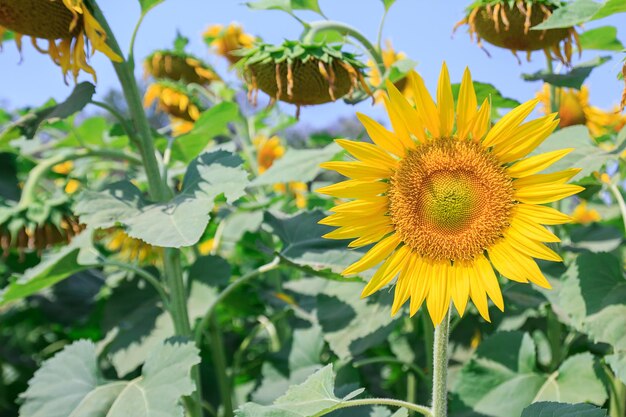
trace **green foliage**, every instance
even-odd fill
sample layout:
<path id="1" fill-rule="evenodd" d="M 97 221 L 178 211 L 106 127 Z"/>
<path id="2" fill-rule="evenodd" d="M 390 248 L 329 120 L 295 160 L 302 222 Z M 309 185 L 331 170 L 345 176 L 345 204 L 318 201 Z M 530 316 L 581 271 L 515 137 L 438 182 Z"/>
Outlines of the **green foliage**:
<path id="1" fill-rule="evenodd" d="M 622 51 L 625 47 L 617 37 L 617 29 L 612 26 L 604 26 L 588 30 L 579 35 L 582 50 Z"/>
<path id="2" fill-rule="evenodd" d="M 532 405 L 523 410 L 521 417 L 606 417 L 606 411 L 589 404 L 567 404 L 551 402 L 540 402 Z"/>
<path id="3" fill-rule="evenodd" d="M 597 57 L 592 60 L 581 63 L 574 66 L 566 74 L 555 74 L 549 71 L 543 70 L 537 72 L 533 74 L 522 74 L 525 81 L 536 81 L 541 80 L 557 87 L 566 87 L 580 89 L 587 78 L 591 73 L 593 69 L 605 63 L 611 59 L 608 55 L 604 57 Z"/>
<path id="4" fill-rule="evenodd" d="M 321 14 L 322 13 L 317 0 L 257 0 L 255 1 L 246 3 L 250 9 L 269 10 L 280 10 L 291 13 L 295 10 L 309 10 Z"/>

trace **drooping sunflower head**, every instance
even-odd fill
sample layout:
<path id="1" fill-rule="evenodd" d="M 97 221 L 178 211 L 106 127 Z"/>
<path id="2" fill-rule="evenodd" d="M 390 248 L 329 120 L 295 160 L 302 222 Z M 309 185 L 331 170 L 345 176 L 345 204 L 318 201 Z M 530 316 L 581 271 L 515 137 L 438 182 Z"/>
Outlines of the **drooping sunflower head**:
<path id="1" fill-rule="evenodd" d="M 382 51 L 382 55 L 384 67 L 388 70 L 394 63 L 408 58 L 404 52 L 396 52 L 390 41 L 386 41 L 386 47 Z M 379 87 L 382 83 L 382 76 L 375 63 L 370 59 L 367 63 L 369 71 L 368 80 L 373 87 Z M 408 77 L 402 77 L 394 82 L 394 84 L 405 96 L 410 93 L 410 89 L 408 88 Z M 373 94 L 377 103 L 382 102 L 384 93 L 383 91 L 378 90 Z"/>
<path id="2" fill-rule="evenodd" d="M 364 86 L 362 70 L 364 66 L 351 54 L 325 44 L 304 44 L 294 41 L 286 41 L 281 45 L 259 44 L 247 51 L 238 65 L 242 69 L 249 88 L 249 96 L 252 102 L 256 102 L 256 94 L 259 89 L 269 95 L 273 101 L 279 100 L 299 106 L 324 104 L 330 102 L 352 93 L 360 83 Z"/>
<path id="3" fill-rule="evenodd" d="M 219 24 L 209 26 L 203 35 L 205 42 L 215 49 L 218 54 L 224 57 L 234 64 L 241 59 L 241 55 L 232 53 L 244 49 L 251 48 L 256 41 L 255 37 L 244 32 L 243 28 L 238 23 L 231 23 L 226 26 Z"/>
<path id="4" fill-rule="evenodd" d="M 589 102 L 589 91 L 586 86 L 582 86 L 580 90 L 561 88 L 556 88 L 556 103 L 558 107 L 558 113 L 560 120 L 559 125 L 561 128 L 575 125 L 586 125 L 593 137 L 599 137 L 612 132 L 618 132 L 626 123 L 626 117 L 621 114 L 618 108 L 608 111 L 603 110 L 595 106 L 591 106 Z M 551 106 L 551 94 L 549 84 L 544 84 L 543 89 L 536 95 L 541 101 L 543 114 L 549 114 Z"/>
<path id="5" fill-rule="evenodd" d="M 268 137 L 263 135 L 259 135 L 252 141 L 256 148 L 257 156 L 257 162 L 259 169 L 259 173 L 263 173 L 273 165 L 274 161 L 281 158 L 285 154 L 285 149 L 281 142 L 280 138 L 277 136 Z"/>
<path id="6" fill-rule="evenodd" d="M 201 103 L 192 93 L 187 86 L 179 82 L 163 80 L 158 80 L 150 85 L 147 90 L 144 97 L 144 107 L 148 108 L 157 102 L 157 109 L 165 113 L 178 119 L 190 122 L 196 121 L 200 116 Z"/>
<path id="7" fill-rule="evenodd" d="M 542 30 L 530 29 L 548 19 L 554 11 L 563 6 L 564 3 L 559 0 L 477 0 L 467 10 L 466 17 L 456 24 L 455 28 L 467 23 L 471 38 L 476 38 L 478 45 L 482 47 L 482 40 L 499 47 L 511 50 L 517 56 L 518 51 L 526 52 L 529 60 L 531 51 L 544 50 L 549 57 L 558 59 L 565 64 L 570 64 L 574 43 L 580 51 L 580 45 L 576 31 L 573 27 Z"/>
<path id="8" fill-rule="evenodd" d="M 184 83 L 191 83 L 207 85 L 214 81 L 220 80 L 220 78 L 211 66 L 200 59 L 190 54 L 184 52 L 172 50 L 160 50 L 154 52 L 144 60 L 144 70 L 146 75 L 158 79 L 168 79 L 174 81 L 180 81 Z"/>
<path id="9" fill-rule="evenodd" d="M 36 252 L 39 256 L 44 250 L 59 244 L 68 243 L 76 235 L 82 231 L 84 227 L 70 209 L 69 201 L 64 196 L 49 199 L 45 201 L 35 201 L 27 208 L 0 206 L 0 246 L 3 258 L 9 256 L 12 251 L 16 251 L 21 261 L 27 252 Z"/>
<path id="10" fill-rule="evenodd" d="M 543 205 L 578 193 L 582 187 L 565 183 L 580 170 L 574 169 L 546 174 L 538 173 L 571 151 L 567 149 L 528 157 L 529 153 L 547 138 L 558 124 L 554 114 L 525 122 L 539 101 L 532 100 L 516 108 L 490 128 L 490 104 L 487 98 L 479 108 L 470 74 L 467 69 L 461 83 L 456 112 L 448 71 L 444 64 L 439 80 L 436 103 L 430 96 L 421 77 L 413 71 L 409 76 L 409 86 L 413 91 L 416 107 L 412 106 L 391 82 L 386 83 L 389 96 L 385 100 L 393 131 L 388 130 L 362 113 L 359 117 L 374 144 L 340 139 L 336 141 L 354 157 L 356 161 L 324 163 L 323 167 L 334 170 L 351 179 L 319 189 L 320 193 L 354 200 L 337 205 L 321 223 L 339 228 L 324 236 L 333 239 L 354 239 L 349 246 L 360 247 L 376 243 L 363 257 L 344 271 L 346 275 L 359 273 L 381 264 L 363 291 L 363 296 L 368 296 L 390 283 L 397 276 L 393 314 L 410 298 L 410 313 L 414 315 L 425 300 L 433 323 L 438 324 L 447 312 L 452 300 L 461 315 L 470 297 L 482 316 L 489 321 L 487 296 L 502 310 L 503 300 L 494 268 L 510 280 L 534 283 L 548 289 L 549 285 L 533 258 L 560 261 L 560 257 L 542 242 L 559 242 L 558 238 L 543 226 L 570 222 L 570 217 Z"/>
<path id="11" fill-rule="evenodd" d="M 40 52 L 48 54 L 57 65 L 61 66 L 64 76 L 71 72 L 75 80 L 81 70 L 93 75 L 95 80 L 95 70 L 88 64 L 89 49 L 97 50 L 105 54 L 113 61 L 120 62 L 121 58 L 106 44 L 107 36 L 105 31 L 91 13 L 82 0 L 0 0 L 0 31 L 7 29 L 15 32 L 17 46 L 21 50 L 22 36 L 31 36 L 33 44 Z M 38 39 L 48 40 L 48 49 L 42 49 L 37 44 Z"/>
<path id="12" fill-rule="evenodd" d="M 170 116 L 170 121 L 172 136 L 177 137 L 190 132 L 195 126 L 194 122 L 189 121 Z"/>
<path id="13" fill-rule="evenodd" d="M 117 257 L 126 262 L 135 262 L 141 264 L 158 264 L 162 258 L 162 248 L 154 247 L 139 239 L 133 238 L 128 235 L 121 228 L 111 228 L 104 231 L 97 239 L 104 243 L 106 249 L 116 254 Z"/>

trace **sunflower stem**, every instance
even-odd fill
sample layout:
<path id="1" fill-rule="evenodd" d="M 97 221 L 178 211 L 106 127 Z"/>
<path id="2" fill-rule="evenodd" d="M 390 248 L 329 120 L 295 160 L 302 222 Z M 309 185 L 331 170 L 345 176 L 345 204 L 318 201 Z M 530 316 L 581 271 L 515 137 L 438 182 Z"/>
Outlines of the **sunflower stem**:
<path id="1" fill-rule="evenodd" d="M 310 22 L 307 30 L 306 30 L 301 38 L 302 42 L 309 43 L 314 42 L 315 36 L 319 32 L 327 30 L 334 30 L 346 36 L 350 36 L 361 44 L 365 49 L 375 63 L 381 76 L 386 75 L 386 70 L 382 56 L 378 48 L 373 45 L 359 30 L 351 26 L 341 22 L 328 20 L 326 21 L 318 21 Z"/>
<path id="2" fill-rule="evenodd" d="M 419 413 L 427 417 L 435 417 L 431 410 L 427 407 L 399 400 L 383 398 L 369 398 L 367 399 L 361 399 L 344 401 L 329 409 L 321 413 L 315 415 L 315 417 L 320 417 L 338 409 L 372 405 L 385 405 L 395 407 L 402 408 Z"/>
<path id="3" fill-rule="evenodd" d="M 209 324 L 210 349 L 213 361 L 214 368 L 219 389 L 223 411 L 222 417 L 233 417 L 233 405 L 231 380 L 228 374 L 226 357 L 224 349 L 222 334 L 220 330 L 219 325 L 215 316 L 212 316 Z"/>
<path id="4" fill-rule="evenodd" d="M 550 113 L 554 113 L 559 111 L 559 106 L 556 95 L 557 89 L 553 84 L 549 84 L 550 94 Z M 547 71 L 550 75 L 554 73 L 554 69 L 552 60 L 550 56 L 547 56 Z"/>
<path id="5" fill-rule="evenodd" d="M 449 310 L 442 322 L 435 328 L 433 350 L 433 376 L 432 399 L 432 413 L 433 417 L 447 417 L 447 383 L 448 361 L 448 346 L 450 318 Z"/>
<path id="6" fill-rule="evenodd" d="M 626 230 L 626 203 L 616 183 L 612 183 L 607 187 L 611 192 L 617 201 L 622 218 L 625 232 Z"/>

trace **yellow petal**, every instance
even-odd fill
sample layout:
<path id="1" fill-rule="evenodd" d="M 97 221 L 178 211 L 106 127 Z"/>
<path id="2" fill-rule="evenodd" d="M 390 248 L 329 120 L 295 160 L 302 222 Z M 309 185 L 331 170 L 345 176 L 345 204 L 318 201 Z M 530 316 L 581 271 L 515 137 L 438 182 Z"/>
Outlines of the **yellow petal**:
<path id="1" fill-rule="evenodd" d="M 329 195 L 336 197 L 345 198 L 368 198 L 377 196 L 387 191 L 389 185 L 383 182 L 375 181 L 348 180 L 335 184 L 320 188 L 316 192 Z"/>
<path id="2" fill-rule="evenodd" d="M 363 298 L 369 296 L 388 284 L 398 273 L 402 267 L 410 250 L 407 246 L 403 246 L 391 255 L 376 272 L 363 290 L 361 296 Z"/>
<path id="3" fill-rule="evenodd" d="M 491 265 L 484 255 L 480 254 L 474 260 L 476 268 L 479 274 L 483 288 L 486 290 L 487 294 L 497 308 L 504 312 L 504 303 L 498 280 Z"/>
<path id="4" fill-rule="evenodd" d="M 389 226 L 382 228 L 377 229 L 370 233 L 364 234 L 347 245 L 351 248 L 356 248 L 372 244 L 379 241 L 384 237 L 395 230 L 394 225 L 389 225 Z"/>
<path id="5" fill-rule="evenodd" d="M 417 138 L 421 142 L 425 142 L 426 138 L 423 124 L 419 115 L 416 110 L 412 107 L 402 93 L 398 90 L 394 84 L 387 79 L 386 84 L 387 91 L 389 95 L 389 101 L 391 106 L 401 119 L 408 130 L 408 132 Z M 406 142 L 404 146 L 411 147 L 416 147 L 412 140 L 410 142 Z"/>
<path id="6" fill-rule="evenodd" d="M 381 179 L 390 177 L 394 172 L 390 169 L 383 166 L 375 167 L 362 162 L 353 162 L 334 161 L 330 162 L 326 162 L 319 165 L 325 169 L 333 170 L 347 177 L 355 179 Z"/>
<path id="7" fill-rule="evenodd" d="M 519 178 L 529 176 L 545 169 L 565 156 L 575 149 L 573 148 L 568 148 L 545 153 L 530 157 L 515 163 L 511 167 L 507 168 L 507 171 L 510 176 L 514 178 Z"/>
<path id="8" fill-rule="evenodd" d="M 356 226 L 344 226 L 322 236 L 328 239 L 347 239 L 359 237 L 365 234 L 369 234 L 376 230 L 380 230 L 383 231 L 391 229 L 390 217 L 384 217 L 378 220 L 372 221 L 368 224 Z"/>
<path id="9" fill-rule="evenodd" d="M 373 211 L 362 215 L 356 216 L 351 213 L 337 213 L 330 215 L 323 219 L 317 223 L 330 226 L 359 226 L 371 221 L 375 221 L 385 217 L 386 210 L 384 208 L 378 211 Z"/>
<path id="10" fill-rule="evenodd" d="M 452 267 L 448 261 L 434 261 L 431 271 L 433 275 L 429 278 L 433 281 L 427 298 L 427 307 L 432 320 L 435 326 L 439 325 L 448 311 L 450 306 L 450 300 L 451 294 L 448 285 L 449 281 L 448 276 L 452 271 Z"/>
<path id="11" fill-rule="evenodd" d="M 362 258 L 345 269 L 342 273 L 344 276 L 362 272 L 375 266 L 392 253 L 400 243 L 400 239 L 397 234 L 394 234 L 382 240 L 372 247 Z"/>
<path id="12" fill-rule="evenodd" d="M 416 255 L 410 254 L 402 269 L 395 288 L 394 297 L 391 313 L 393 317 L 410 297 L 411 281 L 412 272 L 416 263 Z"/>
<path id="13" fill-rule="evenodd" d="M 413 71 L 408 74 L 409 82 L 413 90 L 416 105 L 416 109 L 424 125 L 433 137 L 440 137 L 440 125 L 437 107 L 425 86 L 424 80 L 422 78 L 417 72 Z"/>
<path id="14" fill-rule="evenodd" d="M 432 274 L 431 273 L 432 268 L 430 263 L 416 255 L 416 263 L 411 276 L 411 289 L 410 312 L 411 317 L 416 314 L 426 298 L 430 290 L 431 284 L 433 282 L 431 278 Z"/>
<path id="15" fill-rule="evenodd" d="M 398 161 L 382 149 L 375 145 L 370 143 L 360 142 L 341 139 L 334 141 L 356 158 L 362 161 L 372 163 L 376 165 L 383 165 L 388 168 L 393 169 L 397 168 Z"/>
<path id="16" fill-rule="evenodd" d="M 551 287 L 534 260 L 530 257 L 525 255 L 516 249 L 505 239 L 499 242 L 488 249 L 489 257 L 491 261 L 499 272 L 508 279 L 518 282 L 526 283 L 530 281 L 544 288 L 550 289 Z"/>
<path id="17" fill-rule="evenodd" d="M 471 123 L 477 113 L 477 100 L 469 68 L 466 67 L 462 80 L 459 93 L 457 109 L 457 136 L 462 139 L 467 138 L 471 128 Z"/>
<path id="18" fill-rule="evenodd" d="M 503 144 L 494 148 L 494 152 L 502 162 L 512 162 L 518 159 L 525 157 L 551 135 L 558 125 L 559 121 L 555 120 L 544 124 L 535 129 L 528 129 L 525 135 L 520 135 L 517 141 Z M 524 125 L 525 126 L 539 122 L 539 120 L 535 120 Z"/>
<path id="19" fill-rule="evenodd" d="M 522 178 L 514 180 L 513 184 L 516 189 L 519 188 L 533 187 L 538 185 L 559 184 L 564 184 L 581 171 L 578 167 L 548 174 L 535 174 Z"/>
<path id="20" fill-rule="evenodd" d="M 527 204 L 516 204 L 513 209 L 515 215 L 524 217 L 541 224 L 550 225 L 554 225 L 570 223 L 573 220 L 572 217 L 560 212 L 557 210 L 550 207 Z"/>
<path id="21" fill-rule="evenodd" d="M 440 74 L 437 92 L 437 103 L 440 122 L 440 136 L 447 137 L 451 135 L 454 127 L 454 102 L 448 69 L 446 64 L 444 61 Z"/>
<path id="22" fill-rule="evenodd" d="M 539 102 L 539 99 L 532 99 L 514 109 L 498 121 L 489 132 L 482 143 L 486 147 L 490 147 L 508 139 L 511 132 L 521 124 L 530 114 Z"/>
<path id="23" fill-rule="evenodd" d="M 388 208 L 388 199 L 385 197 L 373 197 L 368 199 L 355 200 L 340 204 L 332 208 L 330 211 L 337 213 L 345 213 L 360 214 L 367 213 L 373 210 L 377 211 Z"/>
<path id="24" fill-rule="evenodd" d="M 491 106 L 487 97 L 483 102 L 479 110 L 471 123 L 470 132 L 474 141 L 481 141 L 487 132 L 489 128 L 491 121 Z"/>
<path id="25" fill-rule="evenodd" d="M 527 219 L 522 216 L 514 216 L 511 220 L 511 227 L 516 229 L 517 231 L 526 235 L 530 238 L 537 241 L 544 242 L 560 242 L 561 240 L 555 235 L 549 231 L 543 226 Z"/>
<path id="26" fill-rule="evenodd" d="M 509 228 L 504 233 L 504 237 L 508 240 L 511 245 L 524 254 L 531 257 L 557 262 L 562 262 L 562 258 L 555 252 L 547 247 L 542 243 L 535 241 L 513 228 Z"/>
<path id="27" fill-rule="evenodd" d="M 539 185 L 517 189 L 515 192 L 515 198 L 522 203 L 535 204 L 541 204 L 548 203 L 562 199 L 578 193 L 584 190 L 586 188 L 580 186 L 569 184 L 558 184 L 551 184 Z"/>
<path id="28" fill-rule="evenodd" d="M 357 117 L 365 128 L 369 136 L 376 145 L 390 153 L 400 156 L 404 155 L 405 151 L 403 148 L 402 144 L 396 137 L 394 133 L 388 130 L 367 115 L 361 113 L 357 113 Z"/>
<path id="29" fill-rule="evenodd" d="M 470 266 L 464 262 L 455 262 L 452 273 L 449 276 L 451 283 L 450 287 L 453 301 L 458 312 L 461 317 L 463 316 L 469 296 L 469 278 L 470 274 L 469 272 Z"/>
<path id="30" fill-rule="evenodd" d="M 470 271 L 470 296 L 473 302 L 480 314 L 487 322 L 491 322 L 489 314 L 488 303 L 486 292 L 482 284 L 482 280 L 480 278 L 480 272 L 477 268 L 475 263 L 472 263 L 472 267 Z"/>

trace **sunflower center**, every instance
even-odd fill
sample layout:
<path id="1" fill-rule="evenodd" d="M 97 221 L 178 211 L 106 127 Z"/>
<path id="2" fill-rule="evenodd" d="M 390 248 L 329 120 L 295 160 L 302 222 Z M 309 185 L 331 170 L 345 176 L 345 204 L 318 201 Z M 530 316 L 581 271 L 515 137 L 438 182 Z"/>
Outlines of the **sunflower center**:
<path id="1" fill-rule="evenodd" d="M 391 186 L 389 191 L 390 213 L 397 232 L 405 244 L 424 257 L 435 260 L 469 260 L 486 249 L 501 237 L 502 232 L 509 224 L 510 211 L 513 204 L 513 191 L 511 179 L 496 158 L 476 143 L 449 138 L 441 138 L 422 146 L 408 154 L 391 180 Z"/>

